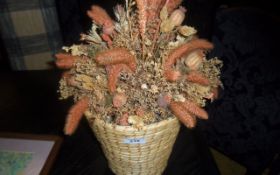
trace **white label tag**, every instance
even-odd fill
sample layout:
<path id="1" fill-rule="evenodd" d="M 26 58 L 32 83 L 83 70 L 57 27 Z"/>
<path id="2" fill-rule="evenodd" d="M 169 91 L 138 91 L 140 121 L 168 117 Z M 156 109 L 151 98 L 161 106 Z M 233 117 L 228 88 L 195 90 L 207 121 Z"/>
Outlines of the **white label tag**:
<path id="1" fill-rule="evenodd" d="M 146 143 L 144 138 L 125 138 L 123 141 L 123 143 L 128 144 L 145 144 Z"/>

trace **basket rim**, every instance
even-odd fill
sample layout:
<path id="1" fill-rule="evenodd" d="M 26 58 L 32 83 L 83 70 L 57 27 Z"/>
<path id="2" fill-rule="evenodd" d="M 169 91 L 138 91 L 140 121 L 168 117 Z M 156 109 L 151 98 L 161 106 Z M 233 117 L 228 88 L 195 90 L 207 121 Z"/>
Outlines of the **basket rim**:
<path id="1" fill-rule="evenodd" d="M 148 125 L 143 126 L 141 129 L 136 128 L 132 126 L 123 126 L 110 123 L 107 123 L 103 120 L 99 118 L 94 118 L 94 122 L 93 123 L 102 125 L 108 128 L 109 128 L 120 131 L 138 131 L 136 132 L 148 130 L 155 128 L 157 128 L 161 126 L 166 125 L 170 123 L 177 122 L 179 122 L 177 118 L 175 117 L 171 117 L 169 118 L 168 118 L 159 122 L 150 124 Z M 88 113 L 90 111 L 86 111 L 88 112 L 84 114 L 88 120 L 92 118 L 92 116 L 89 116 Z"/>

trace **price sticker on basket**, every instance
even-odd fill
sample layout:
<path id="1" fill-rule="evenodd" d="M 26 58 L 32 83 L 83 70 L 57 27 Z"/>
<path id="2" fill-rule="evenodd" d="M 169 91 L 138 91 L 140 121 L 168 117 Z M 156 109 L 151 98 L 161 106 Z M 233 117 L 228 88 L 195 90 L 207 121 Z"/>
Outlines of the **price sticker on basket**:
<path id="1" fill-rule="evenodd" d="M 123 143 L 128 144 L 145 144 L 146 142 L 144 138 L 125 138 L 123 141 Z"/>

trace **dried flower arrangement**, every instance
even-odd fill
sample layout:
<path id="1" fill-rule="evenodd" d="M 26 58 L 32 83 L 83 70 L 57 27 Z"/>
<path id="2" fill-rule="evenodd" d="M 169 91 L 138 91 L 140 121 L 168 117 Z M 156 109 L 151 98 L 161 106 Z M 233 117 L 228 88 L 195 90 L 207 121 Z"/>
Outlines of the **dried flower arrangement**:
<path id="1" fill-rule="evenodd" d="M 64 52 L 56 55 L 56 66 L 66 70 L 60 81 L 60 88 L 61 100 L 73 96 L 76 103 L 70 110 L 66 120 L 65 133 L 71 135 L 76 129 L 81 118 L 85 112 L 92 116 L 92 123 L 95 117 L 115 125 L 130 126 L 138 128 L 176 116 L 186 127 L 191 128 L 196 125 L 196 118 L 207 119 L 209 114 L 203 109 L 207 100 L 214 100 L 218 95 L 218 87 L 222 85 L 220 79 L 220 70 L 222 63 L 218 58 L 206 59 L 207 51 L 214 47 L 211 43 L 196 36 L 196 30 L 192 27 L 181 24 L 185 18 L 186 8 L 179 6 L 182 0 L 126 0 L 124 6 L 118 5 L 114 8 L 115 21 L 101 7 L 93 5 L 87 13 L 92 20 L 92 27 L 88 34 L 81 34 L 82 44 L 69 47 L 63 47 Z"/>

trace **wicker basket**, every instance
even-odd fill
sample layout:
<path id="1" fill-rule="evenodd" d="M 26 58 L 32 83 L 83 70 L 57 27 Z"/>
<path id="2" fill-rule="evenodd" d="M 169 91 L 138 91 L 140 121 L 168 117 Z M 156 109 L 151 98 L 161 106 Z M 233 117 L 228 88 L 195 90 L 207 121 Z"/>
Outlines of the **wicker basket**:
<path id="1" fill-rule="evenodd" d="M 158 123 L 145 126 L 140 130 L 138 130 L 130 126 L 115 126 L 111 124 L 106 123 L 102 120 L 96 119 L 92 122 L 91 116 L 87 114 L 87 118 L 98 140 L 101 144 L 103 150 L 109 162 L 109 166 L 114 173 L 118 175 L 130 175 L 134 174 L 141 175 L 160 175 L 164 170 L 167 164 L 168 159 L 171 153 L 173 145 L 176 139 L 180 126 L 179 121 L 175 118 L 171 118 L 167 120 L 162 121 Z"/>

